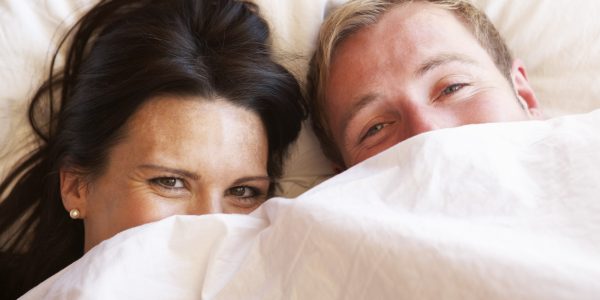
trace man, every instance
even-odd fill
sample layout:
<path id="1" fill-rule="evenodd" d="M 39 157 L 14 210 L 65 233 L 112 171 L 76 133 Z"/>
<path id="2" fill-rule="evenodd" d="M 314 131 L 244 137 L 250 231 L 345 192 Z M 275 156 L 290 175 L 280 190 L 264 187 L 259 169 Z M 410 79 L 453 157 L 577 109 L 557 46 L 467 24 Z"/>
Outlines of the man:
<path id="1" fill-rule="evenodd" d="M 527 79 L 526 71 L 521 61 L 513 59 L 502 38 L 486 16 L 466 0 L 356 0 L 345 4 L 328 16 L 321 28 L 317 50 L 312 59 L 308 77 L 313 127 L 326 155 L 341 169 L 352 166 L 412 136 L 432 130 L 477 123 L 514 121 L 541 118 L 537 99 Z"/>

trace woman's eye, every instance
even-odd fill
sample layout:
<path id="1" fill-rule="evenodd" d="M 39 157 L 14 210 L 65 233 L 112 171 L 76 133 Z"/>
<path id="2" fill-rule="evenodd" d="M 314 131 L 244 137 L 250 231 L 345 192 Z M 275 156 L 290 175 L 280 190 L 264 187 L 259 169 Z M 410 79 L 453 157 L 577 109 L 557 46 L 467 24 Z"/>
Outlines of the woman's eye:
<path id="1" fill-rule="evenodd" d="M 464 87 L 468 85 L 469 84 L 463 83 L 458 83 L 456 84 L 452 84 L 448 86 L 443 90 L 442 90 L 441 94 L 445 96 L 450 95 L 458 91 Z"/>
<path id="2" fill-rule="evenodd" d="M 229 195 L 241 198 L 248 198 L 255 197 L 260 193 L 254 188 L 253 188 L 246 186 L 237 186 L 229 189 L 227 193 Z"/>
<path id="3" fill-rule="evenodd" d="M 170 189 L 175 189 L 184 188 L 184 184 L 182 180 L 180 178 L 170 177 L 158 177 L 160 178 L 155 178 L 151 180 L 151 182 L 162 187 Z"/>
<path id="4" fill-rule="evenodd" d="M 226 191 L 226 195 L 231 197 L 232 204 L 237 207 L 246 209 L 255 207 L 259 205 L 266 200 L 266 193 L 261 191 L 261 189 L 253 187 L 245 186 L 237 186 L 231 188 Z"/>

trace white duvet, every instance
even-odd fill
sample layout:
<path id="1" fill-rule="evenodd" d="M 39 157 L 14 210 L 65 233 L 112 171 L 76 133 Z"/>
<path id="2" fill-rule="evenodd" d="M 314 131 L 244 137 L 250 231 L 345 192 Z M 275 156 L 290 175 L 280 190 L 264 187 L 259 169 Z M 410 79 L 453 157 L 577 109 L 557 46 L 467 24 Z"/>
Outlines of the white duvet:
<path id="1" fill-rule="evenodd" d="M 249 216 L 236 215 L 177 216 L 128 230 L 95 247 L 82 258 L 29 292 L 23 299 L 56 298 L 79 299 L 600 299 L 600 110 L 590 113 L 542 121 L 473 125 L 419 135 L 321 184 L 296 199 L 273 198 Z"/>

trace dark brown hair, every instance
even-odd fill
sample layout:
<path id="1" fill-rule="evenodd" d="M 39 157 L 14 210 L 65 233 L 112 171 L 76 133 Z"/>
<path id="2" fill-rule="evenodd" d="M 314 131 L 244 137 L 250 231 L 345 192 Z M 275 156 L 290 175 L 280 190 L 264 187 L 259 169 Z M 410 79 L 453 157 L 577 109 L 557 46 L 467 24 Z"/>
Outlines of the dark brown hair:
<path id="1" fill-rule="evenodd" d="M 62 166 L 75 167 L 85 174 L 93 176 L 102 172 L 107 160 L 107 154 L 123 134 L 124 124 L 143 103 L 158 95 L 198 96 L 208 99 L 223 99 L 256 113 L 261 119 L 267 132 L 269 157 L 267 169 L 271 177 L 281 176 L 283 159 L 289 146 L 297 137 L 306 114 L 297 81 L 288 71 L 272 60 L 268 43 L 269 31 L 266 22 L 256 14 L 256 7 L 234 0 L 103 0 L 81 18 L 61 44 L 68 46 L 64 69 L 56 71 L 56 51 L 46 83 L 37 91 L 29 108 L 29 121 L 39 141 L 39 146 L 19 163 L 0 184 L 0 194 L 3 198 L 0 204 L 0 298 L 15 298 L 74 261 L 83 255 L 83 221 L 70 219 L 61 202 L 59 171 Z"/>

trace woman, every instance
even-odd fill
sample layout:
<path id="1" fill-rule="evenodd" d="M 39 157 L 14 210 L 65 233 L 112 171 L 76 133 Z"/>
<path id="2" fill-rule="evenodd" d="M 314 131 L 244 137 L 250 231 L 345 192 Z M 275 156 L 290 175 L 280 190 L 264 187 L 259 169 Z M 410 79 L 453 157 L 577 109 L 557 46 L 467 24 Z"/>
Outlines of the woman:
<path id="1" fill-rule="evenodd" d="M 84 16 L 74 28 L 63 71 L 55 72 L 55 54 L 48 80 L 37 92 L 29 109 L 29 121 L 40 141 L 39 146 L 19 164 L 0 184 L 0 260 L 1 298 L 15 298 L 80 257 L 91 248 L 122 230 L 177 214 L 248 213 L 261 204 L 273 189 L 272 180 L 281 174 L 282 162 L 288 147 L 297 137 L 305 112 L 297 82 L 285 69 L 271 60 L 267 41 L 269 33 L 266 23 L 256 15 L 254 6 L 233 0 L 106 0 L 99 3 Z"/>

